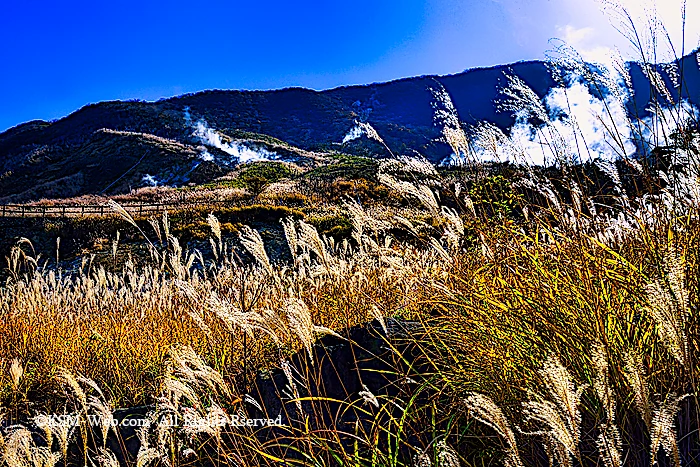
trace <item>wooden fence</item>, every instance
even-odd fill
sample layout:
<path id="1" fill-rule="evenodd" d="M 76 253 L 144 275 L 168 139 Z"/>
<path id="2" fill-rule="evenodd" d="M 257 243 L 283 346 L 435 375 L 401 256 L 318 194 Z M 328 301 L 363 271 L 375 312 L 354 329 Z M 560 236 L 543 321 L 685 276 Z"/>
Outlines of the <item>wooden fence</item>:
<path id="1" fill-rule="evenodd" d="M 41 218 L 50 217 L 104 216 L 111 214 L 115 214 L 115 212 L 108 204 L 92 205 L 84 204 L 66 205 L 33 205 L 11 204 L 0 205 L 0 217 L 37 217 Z M 143 204 L 124 204 L 120 205 L 132 216 L 137 217 L 160 215 L 166 210 L 171 211 L 185 207 L 190 204 L 175 204 L 171 203 L 167 204 L 149 203 Z M 220 204 L 215 202 L 210 204 Z"/>

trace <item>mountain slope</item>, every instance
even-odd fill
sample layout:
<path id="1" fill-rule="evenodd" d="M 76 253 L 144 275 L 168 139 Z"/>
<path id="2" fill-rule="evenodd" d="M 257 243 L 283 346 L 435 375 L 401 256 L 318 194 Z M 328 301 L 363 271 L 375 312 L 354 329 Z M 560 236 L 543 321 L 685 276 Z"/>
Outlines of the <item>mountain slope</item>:
<path id="1" fill-rule="evenodd" d="M 462 121 L 469 124 L 488 120 L 505 129 L 515 121 L 510 114 L 496 112 L 494 104 L 506 83 L 506 72 L 519 76 L 542 98 L 556 83 L 544 62 L 522 62 L 507 66 L 471 70 L 455 75 L 439 77 L 427 76 L 369 85 L 343 87 L 321 92 L 297 88 L 269 91 L 207 91 L 153 102 L 107 102 L 89 105 L 56 122 L 33 121 L 0 133 L 0 202 L 19 201 L 48 197 L 72 196 L 89 193 L 118 193 L 143 184 L 149 175 L 162 183 L 181 184 L 190 180 L 189 176 L 204 159 L 213 161 L 225 171 L 239 158 L 256 157 L 305 158 L 306 151 L 343 152 L 364 155 L 384 155 L 384 148 L 362 138 L 340 145 L 357 120 L 371 122 L 395 154 L 411 154 L 415 150 L 437 163 L 452 152 L 446 144 L 439 142 L 440 130 L 434 123 L 431 88 L 441 83 L 450 95 Z M 688 85 L 684 92 L 694 104 L 700 102 L 700 72 L 694 56 L 683 59 Z M 635 90 L 633 106 L 644 110 L 649 99 L 649 82 L 637 66 L 631 66 L 631 74 Z M 266 141 L 272 141 L 276 149 L 271 151 Z M 289 151 L 279 145 L 291 145 Z"/>

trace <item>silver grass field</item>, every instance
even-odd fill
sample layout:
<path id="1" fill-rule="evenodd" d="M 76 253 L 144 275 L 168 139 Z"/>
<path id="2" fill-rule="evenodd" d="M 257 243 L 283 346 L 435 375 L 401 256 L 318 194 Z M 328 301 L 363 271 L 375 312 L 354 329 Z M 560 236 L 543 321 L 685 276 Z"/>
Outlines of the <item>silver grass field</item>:
<path id="1" fill-rule="evenodd" d="M 149 405 L 149 424 L 136 430 L 139 442 L 135 465 L 491 466 L 580 466 L 696 465 L 700 457 L 699 350 L 700 128 L 697 109 L 673 96 L 660 70 L 682 87 L 684 78 L 676 57 L 662 66 L 650 58 L 664 38 L 663 29 L 637 26 L 625 9 L 610 2 L 608 10 L 640 55 L 636 59 L 653 87 L 650 118 L 627 112 L 630 78 L 624 60 L 616 58 L 607 66 L 591 66 L 564 44 L 552 52 L 551 62 L 562 87 L 547 100 L 537 95 L 519 78 L 510 76 L 501 106 L 518 117 L 510 134 L 488 123 L 465 128 L 445 88 L 434 85 L 435 118 L 454 154 L 449 166 L 437 167 L 418 156 L 396 156 L 369 122 L 359 122 L 356 134 L 378 141 L 392 158 L 380 159 L 377 180 L 399 205 L 359 202 L 351 196 L 322 208 L 347 217 L 352 229 L 345 239 L 322 234 L 312 223 L 289 216 L 281 220 L 288 259 L 272 259 L 261 232 L 247 225 L 231 234 L 212 212 L 202 219 L 209 229 L 207 251 L 186 248 L 171 230 L 171 218 L 134 219 L 117 201 L 111 201 L 114 217 L 138 230 L 146 245 L 143 256 L 134 258 L 115 232 L 108 261 L 96 262 L 89 254 L 70 272 L 35 254 L 30 239 L 20 240 L 7 258 L 7 279 L 0 291 L 0 416 L 13 421 L 0 435 L 0 466 L 121 465 L 107 444 L 116 408 Z M 286 376 L 285 397 L 300 410 L 322 404 L 324 396 L 304 397 L 304 389 L 318 376 L 313 344 L 323 335 L 343 339 L 348 328 L 375 321 L 387 336 L 390 318 L 420 323 L 420 331 L 411 336 L 425 371 L 411 380 L 415 391 L 394 398 L 365 389 L 343 403 L 369 420 L 348 431 L 301 421 L 273 439 L 260 439 L 255 427 L 235 428 L 204 423 L 181 427 L 160 423 L 167 414 L 203 421 L 245 413 L 252 403 L 248 387 L 259 371 L 280 367 Z M 579 89 L 583 81 L 591 89 L 606 90 L 593 120 L 606 144 L 604 148 L 589 142 L 578 118 L 553 114 L 550 105 L 556 97 Z M 271 185 L 259 197 L 264 202 L 309 194 L 291 178 Z M 74 416 L 77 424 L 56 426 L 45 422 L 49 412 Z M 295 368 L 290 357 L 298 353 L 308 356 L 305 368 Z M 652 164 L 662 147 L 669 163 Z M 98 415 L 103 425 L 87 427 L 90 415 Z M 40 429 L 42 441 L 28 427 Z"/>

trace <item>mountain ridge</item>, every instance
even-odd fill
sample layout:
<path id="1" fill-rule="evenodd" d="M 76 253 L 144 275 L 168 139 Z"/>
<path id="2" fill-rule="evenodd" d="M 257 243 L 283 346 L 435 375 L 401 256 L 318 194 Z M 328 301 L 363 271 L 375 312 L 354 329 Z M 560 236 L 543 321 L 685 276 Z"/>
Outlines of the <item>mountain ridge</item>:
<path id="1" fill-rule="evenodd" d="M 107 186 L 111 180 L 89 181 L 96 174 L 125 170 L 145 158 L 123 182 L 112 189 L 114 194 L 139 186 L 146 175 L 166 180 L 170 174 L 162 164 L 172 163 L 189 172 L 204 153 L 225 156 L 215 144 L 220 137 L 224 152 L 233 158 L 242 151 L 269 151 L 263 142 L 250 143 L 250 135 L 261 135 L 282 141 L 299 151 L 339 152 L 367 156 L 384 156 L 383 147 L 363 138 L 340 144 L 358 121 L 367 121 L 375 128 L 395 154 L 412 154 L 416 151 L 435 163 L 449 156 L 451 149 L 440 139 L 442 130 L 435 125 L 433 103 L 434 97 L 429 88 L 439 82 L 449 93 L 461 120 L 467 126 L 486 120 L 506 130 L 514 123 L 513 115 L 496 111 L 494 103 L 501 98 L 500 91 L 507 84 L 506 73 L 518 76 L 542 98 L 557 84 L 547 63 L 538 61 L 522 61 L 507 65 L 471 69 L 452 75 L 426 75 L 370 84 L 343 86 L 321 91 L 297 87 L 269 90 L 208 90 L 148 102 L 138 101 L 111 101 L 89 104 L 65 117 L 53 122 L 35 120 L 18 125 L 0 134 L 0 202 L 26 201 L 44 197 L 73 196 L 92 193 L 99 185 Z M 176 142 L 185 148 L 179 158 L 164 148 L 149 146 L 147 155 L 143 156 L 143 141 L 116 133 L 108 137 L 95 135 L 102 130 L 147 134 Z M 694 56 L 683 57 L 686 74 L 692 79 L 685 96 L 696 105 L 700 100 L 700 71 Z M 648 82 L 638 65 L 631 65 L 630 72 L 635 88 L 633 105 L 644 109 L 649 98 Z M 82 180 L 53 192 L 36 190 L 39 185 L 63 179 Z M 95 147 L 95 137 L 111 149 Z M 99 169 L 87 172 L 88 165 Z"/>

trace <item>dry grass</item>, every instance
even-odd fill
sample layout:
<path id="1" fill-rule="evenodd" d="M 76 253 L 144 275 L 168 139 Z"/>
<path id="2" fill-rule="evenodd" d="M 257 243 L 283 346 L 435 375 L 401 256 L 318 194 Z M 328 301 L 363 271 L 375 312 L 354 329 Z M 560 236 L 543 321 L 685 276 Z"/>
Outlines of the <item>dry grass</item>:
<path id="1" fill-rule="evenodd" d="M 391 399 L 363 388 L 357 401 L 344 402 L 368 417 L 369 425 L 358 422 L 351 434 L 333 428 L 311 429 L 308 423 L 289 428 L 294 445 L 261 444 L 252 432 L 234 434 L 209 427 L 200 433 L 178 433 L 159 425 L 140 433 L 139 464 L 180 462 L 198 453 L 217 464 L 259 465 L 276 463 L 282 447 L 295 454 L 287 461 L 299 465 L 487 465 L 496 460 L 508 465 L 623 465 L 652 465 L 660 458 L 674 466 L 690 462 L 699 452 L 697 411 L 699 267 L 700 147 L 696 121 L 679 106 L 665 109 L 676 118 L 661 123 L 665 141 L 671 162 L 666 166 L 643 165 L 627 154 L 618 133 L 610 137 L 624 161 L 649 188 L 643 193 L 626 193 L 615 164 L 598 161 L 612 188 L 603 198 L 585 189 L 575 149 L 542 102 L 523 82 L 513 79 L 508 92 L 513 108 L 539 117 L 549 142 L 556 178 L 531 167 L 518 140 L 486 124 L 466 134 L 444 89 L 435 90 L 445 139 L 465 162 L 460 178 L 448 178 L 421 159 L 396 158 L 379 163 L 376 185 L 357 181 L 334 184 L 334 189 L 366 197 L 368 208 L 349 198 L 338 204 L 323 204 L 320 190 L 312 197 L 291 181 L 268 186 L 259 199 L 275 203 L 289 199 L 314 204 L 318 223 L 343 216 L 351 235 L 333 239 L 303 220 L 305 214 L 275 205 L 195 210 L 179 216 L 211 230 L 208 255 L 182 247 L 167 217 L 151 222 L 148 231 L 115 204 L 116 213 L 150 240 L 139 264 L 123 257 L 123 267 L 108 271 L 87 259 L 76 275 L 51 270 L 33 256 L 28 241 L 21 241 L 8 257 L 10 278 L 0 292 L 0 398 L 13 414 L 60 409 L 67 402 L 60 388 L 69 387 L 74 411 L 108 413 L 103 407 L 158 402 L 156 412 L 190 413 L 202 418 L 238 409 L 256 370 L 280 364 L 288 378 L 286 394 L 302 409 L 301 390 L 316 368 L 291 368 L 285 358 L 296 352 L 309 353 L 315 338 L 375 319 L 393 315 L 422 322 L 424 333 L 415 338 L 428 369 L 420 377 L 418 393 Z M 34 445 L 26 431 L 18 427 L 0 441 L 1 458 L 8 465 L 50 465 L 67 454 Z M 243 216 L 258 210 L 280 222 L 287 245 L 283 259 L 273 260 L 260 232 L 249 227 L 225 228 L 226 216 Z M 521 174 L 517 181 L 487 174 L 486 166 L 471 163 L 478 146 L 498 157 L 514 159 Z M 559 59 L 596 85 L 615 86 L 615 81 L 565 57 Z M 660 134 L 640 135 L 650 147 L 662 145 Z M 385 143 L 367 122 L 360 126 L 368 137 Z M 114 458 L 104 449 L 94 458 L 108 466 Z M 668 89 L 657 89 L 657 103 L 669 101 Z M 215 444 L 206 448 L 194 441 L 201 434 Z M 384 192 L 391 205 L 370 201 Z M 653 83 L 661 87 L 653 68 L 645 67 Z M 627 116 L 633 130 L 644 123 Z"/>
<path id="2" fill-rule="evenodd" d="M 593 417 L 606 423 L 598 442 L 610 460 L 620 453 L 617 437 L 629 435 L 635 411 L 639 409 L 654 442 L 676 457 L 674 419 L 680 399 L 672 395 L 692 391 L 697 336 L 695 309 L 697 278 L 686 273 L 695 269 L 698 238 L 694 210 L 679 218 L 652 217 L 653 225 L 641 222 L 609 239 L 595 234 L 600 225 L 585 212 L 572 213 L 553 224 L 549 215 L 525 223 L 484 217 L 471 205 L 460 215 L 440 205 L 429 189 L 419 188 L 405 191 L 441 217 L 442 236 L 419 241 L 420 246 L 392 242 L 389 232 L 400 225 L 410 233 L 416 221 L 379 219 L 351 201 L 342 210 L 352 221 L 353 239 L 339 243 L 322 236 L 309 224 L 289 219 L 283 223 L 292 263 L 271 263 L 259 233 L 245 227 L 235 242 L 223 240 L 218 219 L 211 214 L 207 219 L 214 255 L 209 261 L 197 252 L 185 252 L 172 234 L 168 216 L 151 226 L 159 233 L 146 264 L 137 266 L 127 261 L 122 271 L 110 272 L 86 262 L 77 276 L 40 268 L 32 259 L 26 242 L 16 248 L 12 278 L 3 290 L 0 353 L 8 358 L 1 380 L 4 402 L 16 411 L 36 409 L 59 410 L 63 371 L 93 379 L 114 406 L 152 403 L 168 384 L 168 360 L 174 349 L 184 348 L 198 356 L 239 395 L 255 370 L 278 364 L 279 357 L 310 346 L 316 335 L 366 322 L 376 316 L 401 316 L 422 321 L 429 331 L 419 342 L 438 379 L 429 383 L 440 392 L 440 410 L 450 410 L 448 401 L 466 397 L 476 414 L 507 440 L 505 451 L 513 466 L 523 462 L 505 417 L 514 416 L 525 432 L 541 433 L 551 455 L 564 464 L 572 461 L 591 462 L 597 455 L 579 448 L 581 427 Z M 624 369 L 600 363 L 627 361 L 630 352 L 643 357 Z M 600 400 L 600 372 L 608 372 L 606 401 Z M 463 244 L 466 224 L 479 244 Z M 442 457 L 465 455 L 458 445 L 454 452 L 442 448 Z M 519 401 L 526 401 L 522 420 L 515 409 Z M 650 394 L 670 394 L 666 399 L 651 400 Z M 478 394 L 489 394 L 493 400 L 485 404 Z M 580 405 L 586 406 L 587 418 L 581 421 Z M 631 377 L 632 370 L 654 377 Z M 505 404 L 506 414 L 499 412 L 494 404 Z"/>

